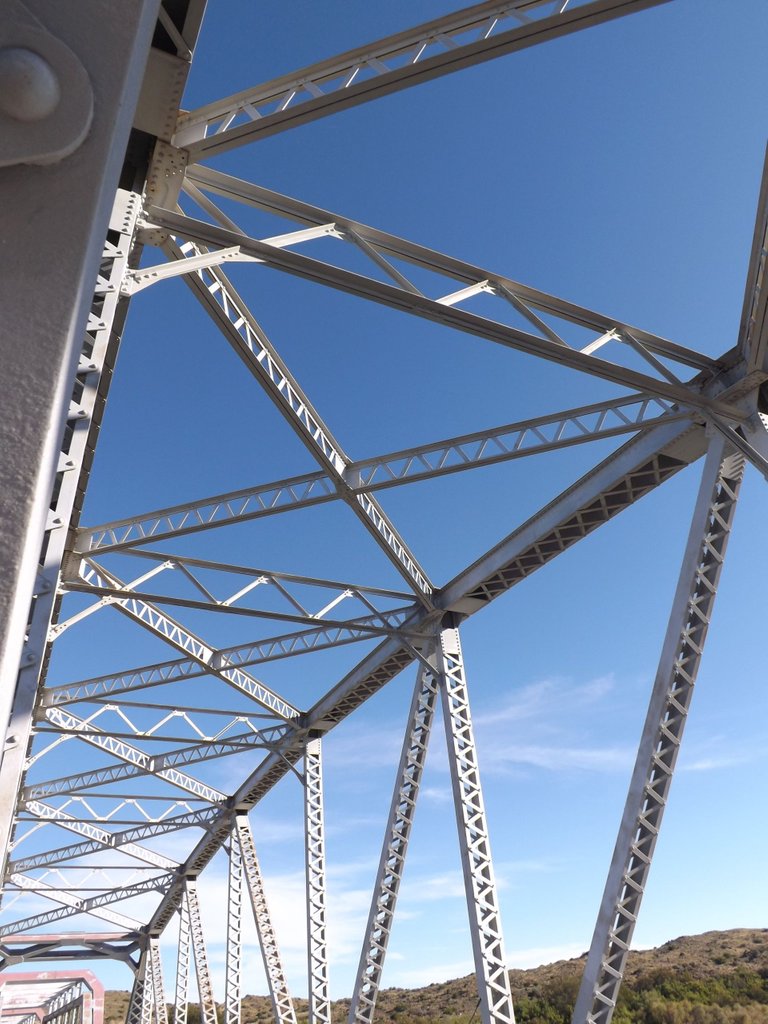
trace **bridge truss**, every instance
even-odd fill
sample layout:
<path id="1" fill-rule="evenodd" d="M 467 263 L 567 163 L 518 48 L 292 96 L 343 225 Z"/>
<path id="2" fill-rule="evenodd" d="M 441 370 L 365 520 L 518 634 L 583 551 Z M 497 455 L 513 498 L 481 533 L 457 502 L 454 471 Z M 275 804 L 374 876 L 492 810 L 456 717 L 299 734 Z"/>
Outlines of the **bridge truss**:
<path id="1" fill-rule="evenodd" d="M 219 157 L 341 111 L 490 60 L 659 5 L 665 0 L 492 0 L 444 16 L 197 109 L 178 108 L 202 16 L 200 3 L 167 1 L 151 14 L 158 19 L 102 253 L 62 433 L 41 548 L 0 774 L 3 886 L 0 964 L 111 957 L 129 965 L 136 976 L 128 1015 L 131 1024 L 168 1021 L 160 941 L 171 928 L 176 944 L 175 1021 L 184 1024 L 194 973 L 203 1019 L 215 1024 L 217 1013 L 198 891 L 215 856 L 228 857 L 225 1024 L 240 1021 L 244 917 L 254 920 L 277 1022 L 297 1021 L 249 811 L 298 785 L 303 794 L 309 1018 L 315 1024 L 331 1021 L 323 750 L 328 734 L 410 668 L 413 687 L 349 1013 L 350 1024 L 372 1022 L 433 725 L 442 719 L 482 1019 L 485 1023 L 514 1021 L 484 802 L 460 634 L 461 624 L 697 461 L 701 463 L 699 488 L 664 643 L 575 1013 L 574 1024 L 610 1024 L 677 760 L 746 464 L 768 475 L 763 385 L 768 380 L 763 272 L 768 240 L 768 187 L 761 194 L 737 344 L 715 358 L 410 239 L 272 190 L 211 164 Z M 473 345 L 492 344 L 597 384 L 593 399 L 374 455 L 348 452 L 291 368 L 292 360 L 259 319 L 259 299 L 245 297 L 253 276 L 277 272 L 365 303 L 454 332 Z M 237 357 L 225 371 L 248 375 L 273 406 L 274 427 L 298 441 L 301 454 L 276 473 L 235 481 L 238 490 L 198 491 L 193 454 L 182 500 L 93 525 L 80 522 L 96 444 L 129 304 L 180 283 Z M 434 579 L 386 508 L 389 491 L 451 475 L 473 486 L 474 470 L 602 443 L 600 460 L 449 579 Z M 329 576 L 294 570 L 300 535 L 325 530 L 324 511 L 342 516 L 351 551 L 366 570 Z M 82 665 L 99 622 L 120 617 L 118 666 L 62 679 L 55 672 L 58 646 L 82 642 Z M 254 446 L 253 438 L 227 435 L 227 409 L 201 409 L 220 445 Z M 451 515 L 429 501 L 422 516 Z M 324 374 L 351 374 L 328 361 Z"/>

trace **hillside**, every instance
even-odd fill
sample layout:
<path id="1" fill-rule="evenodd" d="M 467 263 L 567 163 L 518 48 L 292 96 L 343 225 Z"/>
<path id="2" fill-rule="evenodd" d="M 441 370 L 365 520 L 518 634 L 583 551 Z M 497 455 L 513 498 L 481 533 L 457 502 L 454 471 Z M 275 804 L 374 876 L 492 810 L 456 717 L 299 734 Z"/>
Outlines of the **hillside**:
<path id="1" fill-rule="evenodd" d="M 626 980 L 614 1019 L 615 1024 L 768 1024 L 768 930 L 737 929 L 677 938 L 654 950 L 636 951 L 630 955 Z M 417 989 L 383 989 L 377 1004 L 376 1024 L 478 1024 L 476 988 L 473 975 Z M 568 1024 L 584 961 L 584 957 L 524 971 L 513 969 L 510 973 L 517 1024 Z M 242 1024 L 267 1024 L 272 1018 L 271 1002 L 264 996 L 246 996 L 243 1001 Z M 105 1009 L 105 1024 L 123 1024 L 129 994 L 108 991 Z M 333 1019 L 338 1024 L 345 1023 L 350 1000 L 340 1000 L 333 1004 Z M 299 1020 L 306 1019 L 306 1003 L 297 999 Z M 190 1024 L 196 1024 L 198 1013 L 190 1013 Z"/>

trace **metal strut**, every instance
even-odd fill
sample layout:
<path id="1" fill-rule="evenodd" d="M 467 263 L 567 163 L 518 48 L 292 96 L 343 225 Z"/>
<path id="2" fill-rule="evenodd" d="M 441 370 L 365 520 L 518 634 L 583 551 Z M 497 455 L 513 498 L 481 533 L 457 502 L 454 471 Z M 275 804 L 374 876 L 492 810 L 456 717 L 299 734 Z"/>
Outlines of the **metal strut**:
<path id="1" fill-rule="evenodd" d="M 243 865 L 240 847 L 233 829 L 229 845 L 229 860 L 225 991 L 225 1024 L 240 1024 L 241 1016 L 242 933 L 243 889 Z"/>
<path id="2" fill-rule="evenodd" d="M 151 1024 L 152 990 L 149 962 L 149 950 L 148 946 L 142 950 L 132 989 L 126 1018 L 127 1024 Z"/>
<path id="3" fill-rule="evenodd" d="M 247 814 L 239 813 L 235 818 L 233 838 L 239 846 L 244 874 L 247 885 L 255 920 L 276 1021 L 280 1024 L 296 1024 L 296 1014 L 288 988 L 282 961 L 265 896 L 261 873 Z"/>
<path id="4" fill-rule="evenodd" d="M 188 993 L 191 944 L 189 910 L 186 892 L 180 901 L 179 912 L 179 933 L 177 951 L 177 959 L 176 980 L 174 1004 L 174 1024 L 187 1024 L 188 1010 Z"/>
<path id="5" fill-rule="evenodd" d="M 417 676 L 391 805 L 349 1014 L 349 1024 L 371 1024 L 373 1017 L 394 916 L 431 731 L 437 699 L 437 681 L 435 673 L 422 665 Z"/>
<path id="6" fill-rule="evenodd" d="M 485 811 L 481 788 L 459 632 L 454 626 L 441 629 L 437 654 L 440 692 L 468 910 L 480 1007 L 483 1024 L 514 1024 L 515 1020 L 510 987 L 505 962 L 502 931 Z"/>
<path id="7" fill-rule="evenodd" d="M 698 671 L 738 497 L 745 461 L 741 453 L 734 453 L 724 438 L 715 434 L 708 451 L 671 614 L 628 793 L 626 803 L 573 1018 L 574 1024 L 609 1024 L 613 1014 L 668 795 Z"/>
<path id="8" fill-rule="evenodd" d="M 152 937 L 149 941 L 149 969 L 151 973 L 152 993 L 152 1000 L 154 1005 L 153 1024 L 168 1024 L 168 1018 L 163 979 L 159 942 L 158 938 Z"/>
<path id="9" fill-rule="evenodd" d="M 72 390 L 71 415 L 65 431 L 57 469 L 56 482 L 41 553 L 38 572 L 7 734 L 9 738 L 1 755 L 0 784 L 0 838 L 11 836 L 14 805 L 33 730 L 33 708 L 50 653 L 49 630 L 59 603 L 57 587 L 63 558 L 68 548 L 69 528 L 76 527 L 127 307 L 119 296 L 119 284 L 128 269 L 132 240 L 140 207 L 140 196 L 136 193 L 119 189 L 114 204 Z M 0 858 L 7 854 L 9 843 L 3 840 Z"/>
<path id="10" fill-rule="evenodd" d="M 307 742 L 305 750 L 305 775 L 304 779 L 307 916 L 308 956 L 309 1024 L 330 1024 L 331 1014 L 329 995 L 327 930 L 326 923 L 326 880 L 321 739 L 317 736 Z"/>
<path id="11" fill-rule="evenodd" d="M 301 388 L 255 318 L 224 273 L 218 267 L 210 267 L 184 278 L 187 284 L 308 450 L 341 489 L 340 493 L 401 575 L 426 604 L 430 604 L 433 587 L 426 574 L 374 496 L 365 492 L 353 495 L 345 485 L 344 471 L 350 461 Z M 174 259 L 184 258 L 183 248 L 170 239 L 163 248 Z M 193 252 L 202 251 L 192 243 Z"/>
<path id="12" fill-rule="evenodd" d="M 190 934 L 198 984 L 199 995 L 202 1024 L 218 1024 L 215 1004 L 201 919 L 200 915 L 196 879 L 187 878 L 185 885 L 190 927 Z"/>

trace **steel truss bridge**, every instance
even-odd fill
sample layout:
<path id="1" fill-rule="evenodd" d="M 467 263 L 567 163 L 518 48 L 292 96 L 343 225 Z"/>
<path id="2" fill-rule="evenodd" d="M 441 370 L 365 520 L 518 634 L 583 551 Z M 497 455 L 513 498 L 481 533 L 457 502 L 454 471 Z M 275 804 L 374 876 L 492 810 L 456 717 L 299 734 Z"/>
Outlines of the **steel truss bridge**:
<path id="1" fill-rule="evenodd" d="M 608 1024 L 616 1002 L 681 743 L 746 463 L 768 472 L 763 386 L 768 378 L 764 262 L 768 244 L 768 186 L 760 197 L 739 337 L 716 359 L 505 276 L 209 166 L 213 157 L 444 75 L 653 7 L 664 0 L 488 0 L 191 111 L 178 107 L 203 16 L 203 0 L 140 0 L 119 11 L 85 0 L 67 14 L 39 2 L 14 0 L 3 44 L 33 52 L 32 85 L 5 103 L 4 188 L 14 187 L 23 229 L 28 192 L 48 182 L 41 205 L 51 231 L 18 261 L 4 297 L 11 329 L 22 325 L 40 372 L 32 386 L 36 420 L 11 402 L 8 421 L 21 423 L 6 449 L 8 531 L 0 554 L 11 585 L 3 596 L 3 713 L 10 717 L 0 774 L 4 917 L 0 932 L 0 965 L 114 957 L 134 970 L 129 1024 L 167 1024 L 160 940 L 168 926 L 177 934 L 175 1022 L 184 1024 L 194 972 L 204 1024 L 217 1021 L 197 880 L 220 850 L 229 861 L 225 1024 L 240 1020 L 243 919 L 254 914 L 277 1024 L 297 1021 L 248 813 L 276 789 L 299 785 L 303 791 L 309 1010 L 311 1024 L 330 1022 L 322 756 L 324 737 L 411 665 L 417 670 L 350 1008 L 350 1024 L 372 1022 L 433 723 L 443 722 L 482 1020 L 508 1024 L 514 1019 L 460 635 L 462 623 L 696 461 L 701 463 L 700 486 L 642 736 L 575 1011 L 574 1024 Z M 347 453 L 232 280 L 246 280 L 253 263 L 425 320 L 615 386 L 615 397 L 361 459 Z M 81 524 L 81 512 L 118 348 L 132 296 L 178 276 L 262 391 L 312 459 L 312 471 L 257 481 L 99 525 Z M 613 438 L 612 452 L 449 581 L 432 579 L 380 501 L 380 492 L 414 483 L 469 470 Z M 188 553 L 182 537 L 211 538 L 250 522 L 331 503 L 344 507 L 364 539 L 397 572 L 399 587 L 317 577 Z M 70 681 L 47 677 L 52 646 L 88 621 L 111 613 L 170 648 L 162 661 L 137 664 L 128 645 L 119 671 Z M 308 681 L 315 652 L 342 649 L 352 660 L 340 679 L 304 686 L 311 698 L 300 704 L 261 680 L 262 666 L 295 658 Z M 18 297 L 60 236 L 69 238 L 72 253 L 44 312 Z M 249 639 L 225 646 L 213 639 L 223 615 L 249 631 Z M 240 227 L 254 211 L 284 225 L 280 233 L 251 233 Z M 232 784 L 225 792 L 210 780 L 215 759 L 226 759 Z M 101 20 L 110 27 L 97 48 L 82 29 Z M 50 99 L 45 68 L 57 75 L 63 99 Z M 127 912 L 138 897 L 149 911 L 140 921 Z M 494 305 L 493 316 L 475 312 L 478 295 Z"/>
<path id="2" fill-rule="evenodd" d="M 0 1003 L 3 1019 L 11 1024 L 103 1024 L 104 991 L 100 981 L 89 971 L 74 973 L 65 971 L 39 972 L 18 972 L 4 976 L 0 981 Z"/>

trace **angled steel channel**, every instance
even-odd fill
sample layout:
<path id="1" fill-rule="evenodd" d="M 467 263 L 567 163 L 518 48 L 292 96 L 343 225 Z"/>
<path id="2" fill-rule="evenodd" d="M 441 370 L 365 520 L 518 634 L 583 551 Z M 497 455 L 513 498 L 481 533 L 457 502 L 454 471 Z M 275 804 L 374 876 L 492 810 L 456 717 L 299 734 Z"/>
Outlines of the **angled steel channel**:
<path id="1" fill-rule="evenodd" d="M 440 631 L 437 653 L 437 672 L 458 832 L 466 898 L 470 922 L 477 989 L 479 994 L 482 1019 L 500 1024 L 515 1024 L 510 981 L 506 965 L 500 912 L 490 846 L 490 839 L 481 786 L 465 670 L 458 627 L 452 622 L 454 616 L 447 616 L 447 624 Z"/>
<path id="2" fill-rule="evenodd" d="M 324 468 L 334 482 L 342 497 L 401 575 L 425 604 L 429 604 L 433 587 L 422 567 L 374 497 L 365 492 L 353 494 L 345 484 L 344 470 L 350 461 L 328 429 L 243 300 L 219 267 L 211 267 L 203 271 L 213 284 L 206 283 L 201 275 L 195 274 L 184 277 L 189 287 L 310 453 Z M 183 252 L 172 238 L 163 246 L 173 259 L 183 258 Z"/>
<path id="3" fill-rule="evenodd" d="M 767 147 L 755 220 L 755 225 L 745 288 L 745 292 L 739 330 L 739 346 L 746 365 L 746 380 L 756 384 L 768 378 L 768 282 L 766 278 L 766 261 L 768 257 L 768 151 Z"/>
<path id="4" fill-rule="evenodd" d="M 236 814 L 233 835 L 240 848 L 246 883 L 257 930 L 266 975 L 277 1024 L 296 1024 L 296 1013 L 288 988 L 285 971 L 267 903 L 264 886 L 251 828 L 246 814 Z"/>
<path id="5" fill-rule="evenodd" d="M 718 589 L 744 471 L 744 458 L 717 435 L 708 451 L 666 635 L 597 922 L 573 1016 L 573 1024 L 610 1024 L 612 1019 L 669 794 Z"/>
<path id="6" fill-rule="evenodd" d="M 375 1008 L 399 893 L 438 697 L 437 674 L 422 664 L 419 670 L 410 708 L 377 874 L 348 1016 L 349 1024 L 370 1024 L 374 1020 Z"/>
<path id="7" fill-rule="evenodd" d="M 233 834 L 228 847 L 228 898 L 227 913 L 224 1024 L 240 1024 L 241 1019 L 243 938 L 242 934 L 244 891 L 243 862 L 240 845 Z"/>

